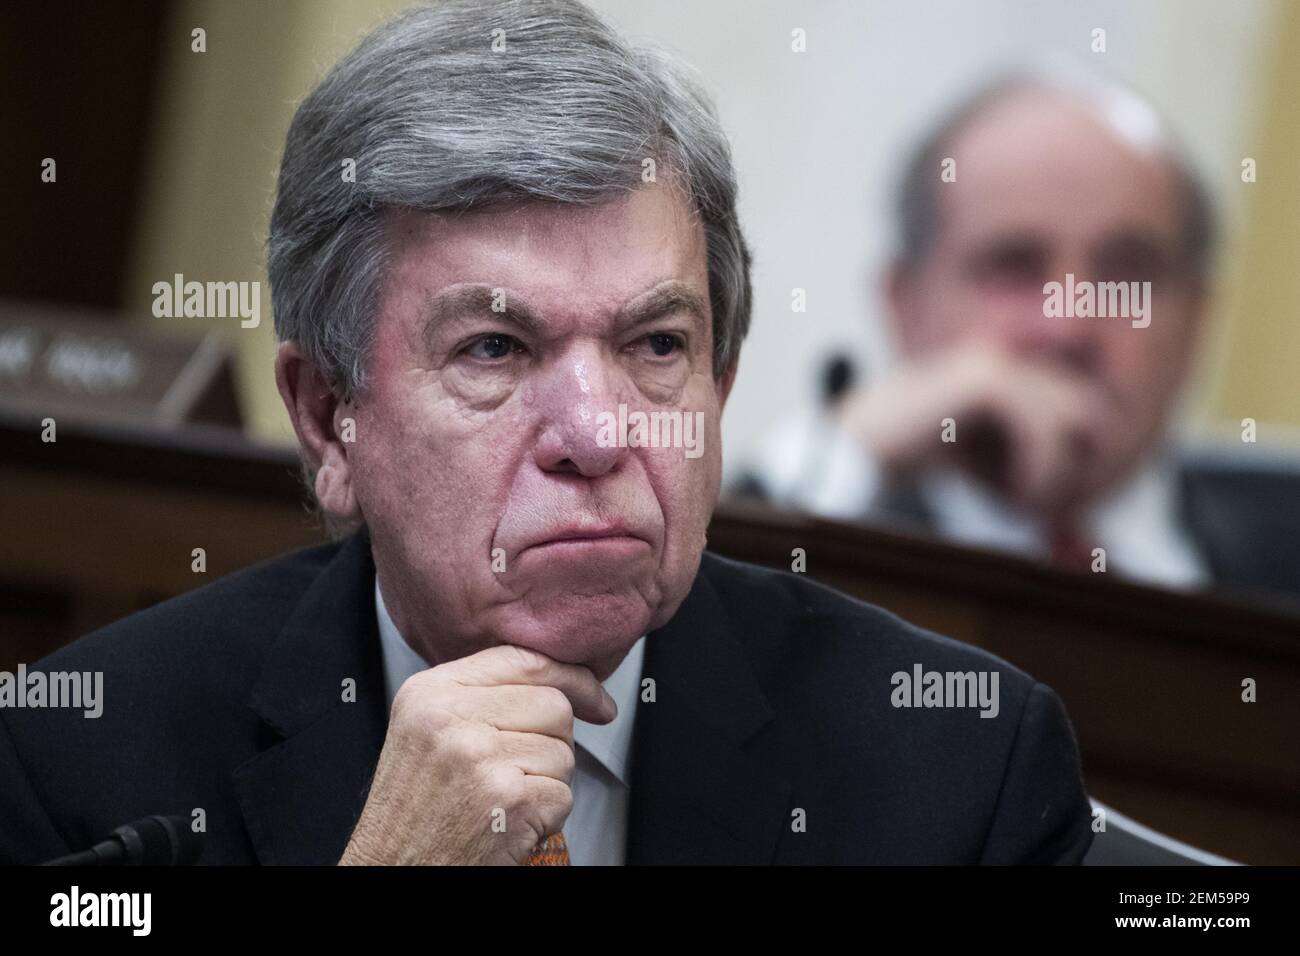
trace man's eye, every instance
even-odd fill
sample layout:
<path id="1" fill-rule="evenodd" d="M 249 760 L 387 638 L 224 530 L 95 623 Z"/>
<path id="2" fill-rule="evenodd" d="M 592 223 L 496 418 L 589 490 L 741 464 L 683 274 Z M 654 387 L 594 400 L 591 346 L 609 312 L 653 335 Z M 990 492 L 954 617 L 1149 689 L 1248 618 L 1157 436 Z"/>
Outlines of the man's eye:
<path id="1" fill-rule="evenodd" d="M 494 361 L 502 359 L 517 351 L 522 351 L 521 343 L 511 336 L 497 333 L 492 333 L 480 337 L 468 346 L 464 352 L 474 358 L 485 361 Z"/>
<path id="2" fill-rule="evenodd" d="M 675 351 L 680 351 L 684 343 L 679 336 L 669 333 L 652 333 L 645 338 L 654 354 L 659 357 L 665 357 L 670 355 Z"/>
<path id="3" fill-rule="evenodd" d="M 997 287 L 1041 286 L 1047 266 L 1046 251 L 1033 244 L 1009 243 L 985 250 L 976 256 L 971 263 L 971 272 L 976 280 L 985 285 Z"/>
<path id="4" fill-rule="evenodd" d="M 1036 284 L 1042 279 L 1043 267 L 1038 257 L 1031 255 L 1013 255 L 1001 257 L 987 263 L 983 277 L 994 282 Z"/>

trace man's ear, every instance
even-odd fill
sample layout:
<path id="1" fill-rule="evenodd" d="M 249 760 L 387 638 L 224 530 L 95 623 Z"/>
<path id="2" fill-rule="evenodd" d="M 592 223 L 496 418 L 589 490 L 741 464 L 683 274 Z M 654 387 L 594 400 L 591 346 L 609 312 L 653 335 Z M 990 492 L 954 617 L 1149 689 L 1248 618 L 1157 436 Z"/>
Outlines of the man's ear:
<path id="1" fill-rule="evenodd" d="M 720 415 L 725 405 L 733 386 L 738 368 L 738 357 L 731 361 L 730 365 L 725 369 L 718 383 L 719 397 L 720 395 L 719 410 Z"/>
<path id="2" fill-rule="evenodd" d="M 354 488 L 348 445 L 341 436 L 347 432 L 344 421 L 351 413 L 350 405 L 338 398 L 323 374 L 293 341 L 286 341 L 279 346 L 276 362 L 276 383 L 292 423 L 305 460 L 315 475 L 315 494 L 322 507 L 339 519 L 352 520 L 360 516 Z"/>
<path id="3" fill-rule="evenodd" d="M 889 330 L 900 353 L 905 356 L 914 354 L 919 344 L 921 322 L 917 315 L 916 296 L 917 266 L 896 261 L 887 266 L 884 278 L 885 297 L 888 305 Z"/>
<path id="4" fill-rule="evenodd" d="M 1189 340 L 1187 347 L 1189 355 L 1195 355 L 1202 349 L 1204 340 L 1207 335 L 1208 317 L 1212 303 L 1209 280 L 1202 276 L 1195 276 L 1190 281 L 1188 293 L 1188 310 L 1190 329 L 1188 333 Z"/>

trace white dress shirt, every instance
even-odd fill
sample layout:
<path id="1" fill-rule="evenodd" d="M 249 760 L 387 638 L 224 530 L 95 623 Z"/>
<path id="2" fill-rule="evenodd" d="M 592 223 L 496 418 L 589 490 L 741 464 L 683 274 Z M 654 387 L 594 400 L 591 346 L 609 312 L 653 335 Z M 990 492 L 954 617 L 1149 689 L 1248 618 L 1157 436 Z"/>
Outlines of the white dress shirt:
<path id="1" fill-rule="evenodd" d="M 868 451 L 829 416 L 816 412 L 791 417 L 779 424 L 758 451 L 754 464 L 759 479 L 777 504 L 840 520 L 863 520 L 875 511 L 885 484 L 881 468 Z M 1167 463 L 1153 458 L 1122 486 L 1094 506 L 1083 518 L 1081 531 L 1106 552 L 1107 570 L 1140 582 L 1172 588 L 1197 588 L 1211 583 L 1208 568 L 1178 518 L 1175 473 Z M 1050 552 L 1042 527 L 954 468 L 924 474 L 919 483 L 920 494 L 935 523 L 935 533 L 964 544 L 1043 558 Z"/>
<path id="2" fill-rule="evenodd" d="M 574 721 L 575 768 L 571 786 L 574 806 L 562 829 L 572 865 L 623 865 L 625 858 L 629 790 L 628 763 L 640 685 L 645 636 L 637 641 L 618 668 L 602 684 L 618 705 L 618 716 L 609 724 L 597 725 L 578 720 Z M 389 709 L 398 689 L 410 676 L 431 666 L 407 644 L 388 613 L 376 578 L 375 600 Z"/>

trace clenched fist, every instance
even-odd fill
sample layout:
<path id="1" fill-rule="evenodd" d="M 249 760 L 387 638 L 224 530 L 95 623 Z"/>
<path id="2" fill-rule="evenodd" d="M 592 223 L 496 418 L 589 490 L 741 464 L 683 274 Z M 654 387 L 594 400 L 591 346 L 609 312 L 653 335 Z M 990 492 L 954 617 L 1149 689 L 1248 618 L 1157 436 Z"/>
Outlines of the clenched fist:
<path id="1" fill-rule="evenodd" d="M 387 734 L 367 801 L 339 864 L 520 864 L 540 841 L 560 830 L 572 807 L 570 781 L 575 762 L 573 734 L 574 717 L 593 723 L 607 723 L 616 716 L 617 706 L 587 667 L 557 662 L 538 652 L 503 644 L 418 673 L 404 683 L 394 699 Z"/>
<path id="2" fill-rule="evenodd" d="M 1097 463 L 1111 460 L 1110 442 L 1123 431 L 1116 405 L 1093 383 L 1067 369 L 1031 363 L 978 344 L 937 354 L 906 364 L 874 384 L 847 395 L 838 410 L 840 422 L 892 472 L 908 472 L 949 456 L 1028 511 L 1048 515 L 1093 492 L 1105 476 L 1097 473 Z M 940 424 L 946 417 L 958 422 L 959 440 L 949 445 L 940 441 Z"/>

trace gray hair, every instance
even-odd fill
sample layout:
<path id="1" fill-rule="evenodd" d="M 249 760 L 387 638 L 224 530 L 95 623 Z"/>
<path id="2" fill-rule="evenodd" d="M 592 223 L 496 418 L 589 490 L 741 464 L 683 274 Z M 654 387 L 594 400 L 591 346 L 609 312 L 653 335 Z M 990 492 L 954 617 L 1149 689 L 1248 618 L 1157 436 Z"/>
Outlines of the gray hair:
<path id="1" fill-rule="evenodd" d="M 657 174 L 683 191 L 705 232 L 714 339 L 713 370 L 716 378 L 735 361 L 751 320 L 750 257 L 736 213 L 737 186 L 728 144 L 707 95 L 681 65 L 660 52 L 627 45 L 601 18 L 576 0 L 451 0 L 415 7 L 375 30 L 335 66 L 299 107 L 288 131 L 268 240 L 268 268 L 277 337 L 295 341 L 344 396 L 363 395 L 374 321 L 386 258 L 382 227 L 388 210 L 463 211 L 516 201 L 596 204 L 643 185 L 643 160 L 654 159 Z M 355 182 L 344 181 L 342 165 L 355 161 Z"/>
<path id="2" fill-rule="evenodd" d="M 956 137 L 1008 98 L 1027 92 L 1060 92 L 1078 97 L 1107 117 L 1138 124 L 1170 164 L 1178 182 L 1182 203 L 1184 261 L 1193 274 L 1204 277 L 1211 266 L 1217 230 L 1213 205 L 1205 187 L 1182 148 L 1150 104 L 1131 89 L 1069 62 L 1053 62 L 1016 69 L 996 76 L 949 110 L 909 157 L 900 181 L 896 209 L 898 232 L 897 260 L 904 266 L 918 266 L 932 249 L 939 227 L 936 185 L 937 171 Z"/>

